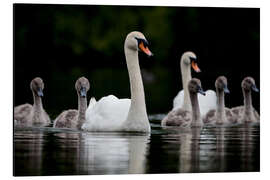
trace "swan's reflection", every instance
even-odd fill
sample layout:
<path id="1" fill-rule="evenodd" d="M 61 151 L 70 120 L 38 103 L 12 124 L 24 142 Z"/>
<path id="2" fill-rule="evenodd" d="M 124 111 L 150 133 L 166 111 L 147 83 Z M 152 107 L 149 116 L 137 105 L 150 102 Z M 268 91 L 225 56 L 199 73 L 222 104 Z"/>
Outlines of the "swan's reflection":
<path id="1" fill-rule="evenodd" d="M 241 166 L 242 166 L 241 168 L 247 171 L 252 171 L 253 165 L 252 158 L 254 150 L 254 148 L 252 134 L 253 127 L 248 125 L 243 125 L 243 128 L 241 128 L 241 147 L 241 162 L 242 160 Z"/>
<path id="2" fill-rule="evenodd" d="M 23 132 L 17 132 L 14 134 L 14 138 L 15 154 L 14 152 L 15 158 L 15 175 L 42 175 L 42 159 L 43 139 L 43 134 L 39 133 L 33 133 L 31 134 Z M 27 140 L 31 138 L 31 141 Z"/>
<path id="3" fill-rule="evenodd" d="M 149 135 L 124 135 L 114 133 L 110 134 L 90 133 L 83 133 L 82 138 L 80 142 L 80 148 L 78 160 L 78 171 L 84 174 L 111 174 L 144 173 L 145 167 L 145 156 L 147 149 L 147 144 L 149 140 Z"/>
<path id="4" fill-rule="evenodd" d="M 185 129 L 183 133 L 180 134 L 180 139 L 181 143 L 180 150 L 180 158 L 179 156 L 180 162 L 180 172 L 186 173 L 191 172 L 198 172 L 199 170 L 199 164 L 200 160 L 199 159 L 200 154 L 200 149 L 199 144 L 200 138 L 201 128 L 197 127 L 199 128 L 195 128 Z"/>
<path id="5" fill-rule="evenodd" d="M 215 128 L 216 138 L 216 161 L 218 164 L 217 163 L 218 168 L 217 166 L 217 171 L 223 172 L 224 171 L 226 166 L 225 155 L 226 144 L 225 143 L 225 136 L 224 136 L 226 128 L 222 127 L 217 127 Z"/>

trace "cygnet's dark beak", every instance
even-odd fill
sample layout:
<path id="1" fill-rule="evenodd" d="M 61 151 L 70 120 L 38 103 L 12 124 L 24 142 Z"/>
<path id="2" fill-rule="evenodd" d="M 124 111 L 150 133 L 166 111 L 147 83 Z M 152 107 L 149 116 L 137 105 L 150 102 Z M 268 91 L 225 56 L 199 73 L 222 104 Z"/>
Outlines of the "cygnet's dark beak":
<path id="1" fill-rule="evenodd" d="M 229 94 L 230 92 L 226 84 L 224 87 L 224 92 Z"/>
<path id="2" fill-rule="evenodd" d="M 43 97 L 43 92 L 41 88 L 38 88 L 37 93 L 37 94 L 39 97 Z"/>
<path id="3" fill-rule="evenodd" d="M 82 97 L 86 97 L 86 88 L 84 87 L 83 86 L 80 90 L 80 96 Z"/>
<path id="4" fill-rule="evenodd" d="M 253 85 L 251 86 L 253 87 L 251 87 L 253 91 L 258 92 L 259 92 L 259 90 L 256 86 L 255 84 Z"/>
<path id="5" fill-rule="evenodd" d="M 203 89 L 199 86 L 198 87 L 198 93 L 199 93 L 205 96 L 206 94 Z"/>

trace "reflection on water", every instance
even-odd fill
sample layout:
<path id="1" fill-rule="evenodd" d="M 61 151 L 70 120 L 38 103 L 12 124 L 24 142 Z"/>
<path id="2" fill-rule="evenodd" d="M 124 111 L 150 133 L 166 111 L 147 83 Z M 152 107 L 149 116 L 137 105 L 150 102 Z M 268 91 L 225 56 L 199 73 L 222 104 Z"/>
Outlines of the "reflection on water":
<path id="1" fill-rule="evenodd" d="M 79 148 L 79 156 L 77 164 L 79 165 L 77 169 L 78 173 L 81 172 L 84 174 L 112 174 L 135 173 L 144 173 L 144 167 L 147 142 L 148 142 L 149 135 L 144 136 L 140 135 L 135 135 L 105 134 L 99 134 L 82 134 L 82 139 Z"/>
<path id="2" fill-rule="evenodd" d="M 152 124 L 152 131 L 151 135 L 136 133 L 93 133 L 76 131 L 64 129 L 42 128 L 15 129 L 14 134 L 14 175 L 19 176 L 24 175 L 61 175 L 84 174 L 126 174 L 134 173 L 138 174 L 147 173 L 171 173 L 210 172 L 224 172 L 259 171 L 260 158 L 259 141 L 259 125 L 245 126 L 221 127 L 215 127 L 207 126 L 202 128 L 180 129 L 175 127 L 165 128 L 160 128 L 160 120 L 151 120 Z"/>

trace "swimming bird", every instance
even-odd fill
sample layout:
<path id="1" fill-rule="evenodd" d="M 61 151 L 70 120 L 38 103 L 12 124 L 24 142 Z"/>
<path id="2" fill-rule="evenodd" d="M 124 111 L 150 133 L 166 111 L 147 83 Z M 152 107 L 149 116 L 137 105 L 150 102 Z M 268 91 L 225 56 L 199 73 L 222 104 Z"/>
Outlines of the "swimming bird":
<path id="1" fill-rule="evenodd" d="M 51 121 L 48 115 L 44 109 L 42 103 L 44 84 L 42 79 L 38 77 L 36 77 L 31 81 L 30 86 L 33 96 L 33 101 L 34 101 L 33 105 L 28 104 L 28 103 L 17 106 L 14 109 L 14 125 L 17 126 L 29 127 L 30 126 L 48 126 L 51 122 Z"/>
<path id="2" fill-rule="evenodd" d="M 81 129 L 82 124 L 85 122 L 85 114 L 87 107 L 87 93 L 90 88 L 90 84 L 87 78 L 83 77 L 81 77 L 76 81 L 75 86 L 75 88 L 77 92 L 78 100 L 78 110 L 72 109 L 64 111 L 55 119 L 53 127 L 56 128 L 64 128 Z"/>
<path id="3" fill-rule="evenodd" d="M 179 91 L 179 92 L 173 101 L 173 109 L 175 109 L 179 107 L 184 109 L 185 110 L 191 111 L 191 104 L 189 95 L 189 91 L 187 87 L 188 83 L 191 79 L 191 67 L 193 68 L 196 73 L 201 72 L 200 68 L 198 66 L 198 60 L 195 54 L 195 53 L 188 51 L 183 54 L 180 61 L 180 67 L 181 71 L 182 79 L 183 90 Z M 217 108 L 216 107 L 216 93 L 212 90 L 208 90 L 207 89 L 205 97 L 200 94 L 198 96 L 198 100 L 200 108 L 201 114 L 201 116 L 205 116 L 205 115 L 209 110 Z"/>
<path id="4" fill-rule="evenodd" d="M 86 115 L 86 121 L 82 127 L 83 130 L 92 131 L 117 131 L 140 132 L 149 132 L 151 131 L 146 109 L 144 90 L 140 69 L 139 63 L 138 52 L 141 51 L 149 56 L 153 55 L 148 48 L 149 44 L 144 35 L 141 32 L 135 31 L 128 34 L 125 41 L 124 45 L 124 49 L 128 71 L 130 83 L 131 99 L 119 99 L 113 95 L 110 95 L 102 98 L 98 101 L 92 106 L 87 108 Z"/>
<path id="5" fill-rule="evenodd" d="M 168 113 L 168 115 L 162 120 L 161 125 L 164 126 L 178 126 L 182 127 L 197 126 L 203 126 L 203 122 L 201 117 L 199 104 L 198 101 L 198 93 L 199 93 L 203 95 L 207 94 L 202 89 L 200 80 L 196 78 L 194 78 L 189 81 L 188 86 L 189 94 L 191 102 L 191 111 L 179 107 L 179 108 L 174 109 Z"/>
<path id="6" fill-rule="evenodd" d="M 232 112 L 236 115 L 237 119 L 239 119 L 240 123 L 245 123 L 258 122 L 260 121 L 260 117 L 257 111 L 256 111 L 254 107 L 253 109 L 251 92 L 252 90 L 255 92 L 259 92 L 258 88 L 256 87 L 255 80 L 251 77 L 248 77 L 244 78 L 241 84 L 244 100 L 244 104 L 245 105 L 232 108 Z"/>
<path id="7" fill-rule="evenodd" d="M 203 122 L 206 124 L 214 124 L 218 125 L 227 124 L 232 124 L 237 122 L 237 120 L 235 116 L 233 114 L 231 110 L 231 109 L 225 107 L 224 93 L 230 93 L 230 92 L 227 86 L 227 78 L 224 76 L 220 76 L 216 79 L 215 86 L 216 88 L 217 102 L 216 101 L 217 107 L 218 108 L 210 110 L 203 119 Z"/>

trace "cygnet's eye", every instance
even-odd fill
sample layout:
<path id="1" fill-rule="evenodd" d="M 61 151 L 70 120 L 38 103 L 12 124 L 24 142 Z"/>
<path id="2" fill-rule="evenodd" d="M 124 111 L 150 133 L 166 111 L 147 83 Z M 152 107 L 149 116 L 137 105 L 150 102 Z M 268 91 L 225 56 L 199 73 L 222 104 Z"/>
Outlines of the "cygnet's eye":
<path id="1" fill-rule="evenodd" d="M 251 80 L 248 79 L 247 81 L 248 85 L 251 85 L 252 84 Z"/>

